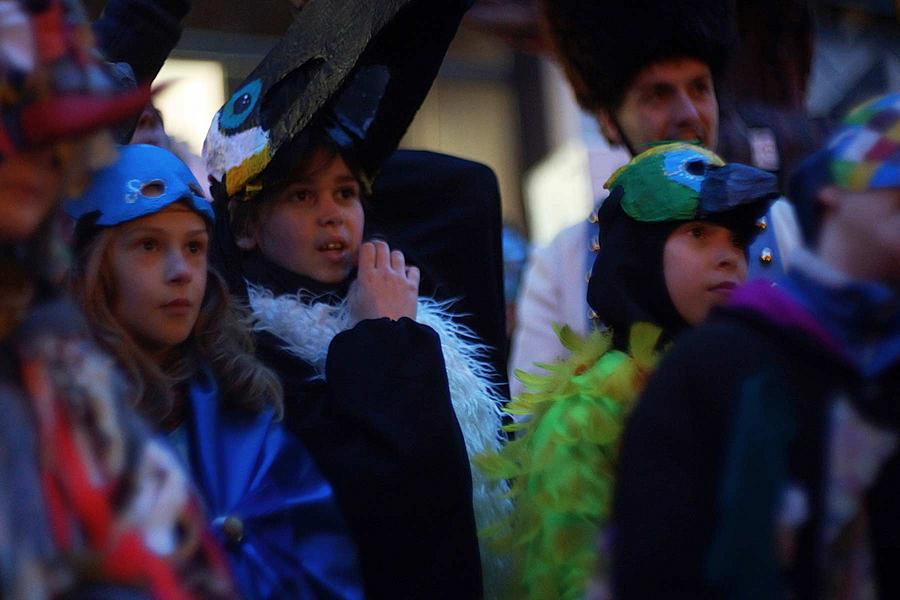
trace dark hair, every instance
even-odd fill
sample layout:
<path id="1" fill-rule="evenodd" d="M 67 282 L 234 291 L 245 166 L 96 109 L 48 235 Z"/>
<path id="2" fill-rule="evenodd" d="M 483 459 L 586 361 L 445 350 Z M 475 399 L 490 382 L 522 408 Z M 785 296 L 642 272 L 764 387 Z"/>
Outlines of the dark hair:
<path id="1" fill-rule="evenodd" d="M 318 167 L 313 161 L 319 152 L 324 152 L 328 162 L 339 156 L 348 164 L 355 177 L 359 179 L 351 157 L 345 155 L 338 146 L 323 130 L 313 127 L 311 132 L 304 132 L 303 139 L 287 148 L 283 154 L 272 161 L 262 176 L 263 187 L 251 200 L 229 200 L 227 206 L 231 230 L 236 239 L 250 235 L 259 224 L 264 213 L 272 205 L 271 201 L 278 197 L 291 182 L 309 173 L 311 169 Z M 365 209 L 367 198 L 363 195 L 362 200 Z M 281 156 L 291 157 L 290 161 Z"/>
<path id="2" fill-rule="evenodd" d="M 543 9 L 553 45 L 581 106 L 592 113 L 599 109 L 612 110 L 619 107 L 629 86 L 640 71 L 648 65 L 668 59 L 695 58 L 709 66 L 715 80 L 720 79 L 734 35 L 733 13 L 730 0 L 543 0 Z"/>

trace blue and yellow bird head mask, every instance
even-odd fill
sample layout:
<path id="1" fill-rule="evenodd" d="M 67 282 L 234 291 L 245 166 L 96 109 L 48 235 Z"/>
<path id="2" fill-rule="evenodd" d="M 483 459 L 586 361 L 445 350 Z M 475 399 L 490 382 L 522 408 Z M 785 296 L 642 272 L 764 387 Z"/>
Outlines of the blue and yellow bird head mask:
<path id="1" fill-rule="evenodd" d="M 215 197 L 242 200 L 252 199 L 259 191 L 284 177 L 292 165 L 283 155 L 297 156 L 303 152 L 303 134 L 313 124 L 320 126 L 335 143 L 368 192 L 382 162 L 394 151 L 430 88 L 449 45 L 471 0 L 380 0 L 376 3 L 362 0 L 331 0 L 306 3 L 284 36 L 214 116 L 203 150 Z"/>

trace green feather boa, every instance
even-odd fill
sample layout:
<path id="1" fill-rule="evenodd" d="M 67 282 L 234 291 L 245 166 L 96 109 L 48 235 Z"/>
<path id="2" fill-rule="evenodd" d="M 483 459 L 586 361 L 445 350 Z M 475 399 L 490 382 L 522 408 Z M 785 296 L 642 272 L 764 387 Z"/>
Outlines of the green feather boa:
<path id="1" fill-rule="evenodd" d="M 597 543 L 599 534 L 608 522 L 612 501 L 614 472 L 623 425 L 658 358 L 655 350 L 660 334 L 659 327 L 639 322 L 631 328 L 629 353 L 613 349 L 610 332 L 595 332 L 583 339 L 566 326 L 556 330 L 562 342 L 572 353 L 568 359 L 555 364 L 539 364 L 548 374 L 538 375 L 516 372 L 529 390 L 512 400 L 505 410 L 521 420 L 506 429 L 518 433 L 499 453 L 484 453 L 475 458 L 476 465 L 491 478 L 512 480 L 511 494 L 516 504 L 508 520 L 481 531 L 488 544 L 511 554 L 517 571 L 509 597 L 565 600 L 582 598 L 598 567 Z"/>

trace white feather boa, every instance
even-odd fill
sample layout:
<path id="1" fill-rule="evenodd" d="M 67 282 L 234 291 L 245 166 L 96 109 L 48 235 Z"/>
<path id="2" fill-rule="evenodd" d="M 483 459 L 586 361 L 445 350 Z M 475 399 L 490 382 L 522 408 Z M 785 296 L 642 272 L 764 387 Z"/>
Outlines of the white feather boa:
<path id="1" fill-rule="evenodd" d="M 468 328 L 455 321 L 449 309 L 451 303 L 419 298 L 416 321 L 433 329 L 439 335 L 448 378 L 451 401 L 463 434 L 469 459 L 485 451 L 498 452 L 501 446 L 500 430 L 502 397 L 491 382 L 492 369 L 483 359 L 486 348 Z M 248 290 L 255 331 L 270 333 L 282 341 L 284 350 L 314 366 L 317 379 L 324 379 L 328 348 L 335 335 L 351 328 L 356 324 L 345 301 L 334 306 L 303 294 L 273 296 L 268 290 L 250 285 Z M 511 507 L 505 482 L 490 481 L 472 464 L 473 500 L 478 530 L 503 522 Z M 508 572 L 506 559 L 482 545 L 481 552 L 486 598 L 501 597 Z"/>

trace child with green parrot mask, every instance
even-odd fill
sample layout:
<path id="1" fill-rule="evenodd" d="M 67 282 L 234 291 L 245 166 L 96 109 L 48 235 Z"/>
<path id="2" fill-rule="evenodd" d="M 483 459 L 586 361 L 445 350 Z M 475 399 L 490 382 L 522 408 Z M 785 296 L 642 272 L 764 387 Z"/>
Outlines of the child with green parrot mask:
<path id="1" fill-rule="evenodd" d="M 607 327 L 582 339 L 566 326 L 558 330 L 562 344 L 573 353 L 567 360 L 546 366 L 548 375 L 539 376 L 518 372 L 527 389 L 505 409 L 520 420 L 507 429 L 522 432 L 498 454 L 483 454 L 477 464 L 492 477 L 513 479 L 512 494 L 516 502 L 511 519 L 495 530 L 511 532 L 508 537 L 498 536 L 497 542 L 512 554 L 520 587 L 513 596 L 523 598 L 582 598 L 603 557 L 597 553 L 596 540 L 610 517 L 614 471 L 623 425 L 656 364 L 659 350 L 683 330 L 700 322 L 714 306 L 725 303 L 747 274 L 747 247 L 758 230 L 754 224 L 778 195 L 776 178 L 770 173 L 740 164 L 725 164 L 717 155 L 694 144 L 669 143 L 646 150 L 613 174 L 605 186 L 612 191 L 599 211 L 600 245 L 588 286 L 588 303 Z"/>
<path id="2" fill-rule="evenodd" d="M 758 231 L 756 223 L 779 193 L 776 178 L 768 172 L 737 163 L 726 164 L 715 154 L 698 146 L 683 143 L 657 145 L 638 156 L 614 173 L 605 184 L 611 193 L 598 212 L 600 243 L 588 287 L 588 302 L 601 321 L 618 336 L 626 335 L 633 322 L 646 321 L 658 325 L 669 340 L 687 327 L 698 324 L 714 306 L 727 300 L 732 290 L 747 277 L 746 249 Z"/>

